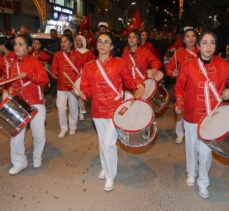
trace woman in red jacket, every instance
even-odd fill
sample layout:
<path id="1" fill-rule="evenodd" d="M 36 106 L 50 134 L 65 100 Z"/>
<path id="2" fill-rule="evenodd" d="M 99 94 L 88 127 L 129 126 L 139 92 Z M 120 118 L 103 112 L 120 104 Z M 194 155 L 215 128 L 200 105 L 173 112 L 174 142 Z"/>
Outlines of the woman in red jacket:
<path id="1" fill-rule="evenodd" d="M 211 111 L 221 99 L 221 95 L 225 100 L 229 98 L 229 90 L 224 88 L 229 86 L 229 63 L 220 57 L 214 55 L 216 48 L 216 36 L 211 32 L 205 32 L 200 37 L 198 41 L 198 45 L 200 53 L 200 57 L 191 59 L 184 63 L 181 69 L 175 88 L 176 104 L 175 109 L 176 113 L 183 113 L 185 133 L 186 164 L 188 176 L 186 182 L 187 186 L 193 186 L 195 183 L 195 179 L 198 175 L 197 181 L 200 196 L 207 199 L 209 196 L 208 187 L 210 183 L 208 174 L 211 166 L 212 156 L 211 149 L 198 138 L 197 127 L 201 117 L 205 115 L 210 115 Z M 207 95 L 206 90 L 209 90 L 210 96 Z M 212 82 L 215 86 L 209 86 Z M 213 95 L 213 91 L 218 94 Z"/>
<path id="2" fill-rule="evenodd" d="M 74 82 L 80 77 L 81 65 L 81 55 L 73 49 L 74 47 L 74 41 L 72 36 L 66 34 L 61 37 L 61 51 L 55 53 L 52 64 L 52 72 L 54 77 L 57 78 L 57 99 L 56 103 L 58 110 L 59 124 L 61 130 L 57 138 L 63 138 L 70 128 L 69 133 L 70 135 L 74 135 L 77 127 L 78 115 L 78 101 L 76 97 L 73 92 L 73 87 L 69 80 L 65 77 L 64 73 L 68 75 L 70 79 Z M 67 109 L 67 101 L 69 106 L 69 125 L 68 127 L 67 113 L 66 115 Z"/>
<path id="3" fill-rule="evenodd" d="M 88 63 L 84 66 L 80 88 L 82 92 L 80 96 L 84 99 L 92 97 L 91 112 L 96 128 L 99 140 L 100 158 L 102 169 L 99 175 L 99 179 L 106 179 L 104 190 L 109 191 L 113 190 L 114 186 L 114 179 L 117 173 L 117 148 L 116 144 L 117 136 L 117 132 L 112 120 L 113 113 L 116 107 L 122 100 L 122 82 L 124 82 L 125 86 L 131 90 L 137 90 L 136 96 L 140 97 L 143 93 L 145 87 L 141 84 L 138 84 L 134 82 L 128 69 L 125 65 L 123 59 L 112 57 L 111 54 L 113 47 L 112 40 L 113 42 L 112 34 L 108 32 L 104 32 L 99 35 L 97 39 L 97 49 L 99 54 L 97 60 L 94 60 Z"/>
<path id="4" fill-rule="evenodd" d="M 16 56 L 10 67 L 10 79 L 19 75 L 20 79 L 11 83 L 10 88 L 12 93 L 18 92 L 24 96 L 34 107 L 38 109 L 38 112 L 34 118 L 30 121 L 30 126 L 32 133 L 34 143 L 33 160 L 33 166 L 36 168 L 40 167 L 42 163 L 42 155 L 45 144 L 45 125 L 46 111 L 44 103 L 44 99 L 41 92 L 41 86 L 45 86 L 49 81 L 48 77 L 44 68 L 40 62 L 35 58 L 29 54 L 29 50 L 32 44 L 32 41 L 30 36 L 26 34 L 16 36 L 14 47 L 14 51 Z M 18 135 L 12 138 L 10 143 L 11 149 L 11 160 L 13 167 L 9 170 L 9 174 L 13 175 L 17 174 L 22 170 L 27 167 L 27 159 L 25 155 L 24 140 L 25 133 L 26 129 L 24 128 Z"/>
<path id="5" fill-rule="evenodd" d="M 81 54 L 82 62 L 82 66 L 83 66 L 88 62 L 95 59 L 95 56 L 92 51 L 86 48 L 87 47 L 86 38 L 82 35 L 77 35 L 75 39 L 75 50 Z M 84 115 L 86 112 L 85 106 L 84 102 L 80 99 L 79 100 L 79 118 L 80 120 L 84 120 L 85 119 Z"/>
<path id="6" fill-rule="evenodd" d="M 129 33 L 128 38 L 128 46 L 124 49 L 122 57 L 124 60 L 129 69 L 129 70 L 132 74 L 133 79 L 138 80 L 144 80 L 148 78 L 152 78 L 155 79 L 158 77 L 157 75 L 162 65 L 161 63 L 150 51 L 143 47 L 139 46 L 140 42 L 140 38 L 139 31 L 137 30 L 133 30 Z M 128 92 L 125 92 L 125 98 L 131 98 L 132 94 Z M 148 69 L 148 67 L 150 67 L 153 69 Z"/>
<path id="7" fill-rule="evenodd" d="M 149 37 L 149 31 L 144 29 L 142 31 L 141 29 L 140 35 L 140 39 L 141 41 L 140 46 L 145 48 L 149 50 L 149 51 L 155 55 L 156 53 L 156 51 L 152 43 L 150 42 Z"/>
<path id="8" fill-rule="evenodd" d="M 166 66 L 166 71 L 169 77 L 175 77 L 177 78 L 180 72 L 182 66 L 184 62 L 190 59 L 197 57 L 197 54 L 198 50 L 196 46 L 196 38 L 195 31 L 191 28 L 190 28 L 185 31 L 183 36 L 184 48 L 180 48 L 177 50 L 174 49 L 174 53 L 170 60 Z M 176 132 L 177 136 L 176 141 L 177 144 L 182 143 L 184 136 L 184 129 L 182 116 L 178 115 L 176 123 Z"/>

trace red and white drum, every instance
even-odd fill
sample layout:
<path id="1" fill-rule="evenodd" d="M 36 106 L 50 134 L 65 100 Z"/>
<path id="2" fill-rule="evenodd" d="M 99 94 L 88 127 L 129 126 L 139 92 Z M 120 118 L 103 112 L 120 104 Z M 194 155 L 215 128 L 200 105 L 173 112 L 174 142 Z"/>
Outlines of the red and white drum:
<path id="1" fill-rule="evenodd" d="M 30 102 L 21 95 L 18 94 L 18 95 L 6 97 L 1 103 L 0 106 L 0 129 L 2 129 L 7 135 L 15 137 L 22 129 L 26 127 L 26 126 L 37 113 L 37 109 L 32 106 L 31 106 Z"/>
<path id="2" fill-rule="evenodd" d="M 154 142 L 156 135 L 157 128 L 153 118 L 155 118 L 153 110 L 150 104 L 142 100 L 137 100 L 133 101 L 129 99 L 125 101 L 118 105 L 114 112 L 113 121 L 116 128 L 117 128 L 119 139 L 123 145 L 133 148 L 143 147 L 150 144 Z"/>
<path id="3" fill-rule="evenodd" d="M 144 94 L 142 98 L 144 100 L 148 101 L 152 99 L 152 98 L 155 94 L 157 90 L 157 86 L 158 86 L 156 81 L 152 79 L 146 79 L 145 81 L 144 79 L 145 90 Z"/>
<path id="4" fill-rule="evenodd" d="M 198 125 L 198 134 L 201 139 L 214 151 L 221 156 L 229 158 L 229 122 L 228 124 L 229 118 L 229 104 L 223 104 L 217 108 L 215 112 L 212 116 L 208 116 L 208 115 L 203 118 Z"/>

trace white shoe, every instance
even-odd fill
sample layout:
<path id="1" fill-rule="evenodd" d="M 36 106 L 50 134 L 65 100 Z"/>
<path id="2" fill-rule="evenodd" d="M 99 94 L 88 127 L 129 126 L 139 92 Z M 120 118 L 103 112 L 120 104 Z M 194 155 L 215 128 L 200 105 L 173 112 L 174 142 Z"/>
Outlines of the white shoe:
<path id="1" fill-rule="evenodd" d="M 113 190 L 114 188 L 114 181 L 109 179 L 106 179 L 105 186 L 104 185 L 104 190 L 108 192 Z"/>
<path id="2" fill-rule="evenodd" d="M 76 130 L 74 129 L 70 129 L 69 131 L 69 135 L 74 135 L 76 132 Z"/>
<path id="3" fill-rule="evenodd" d="M 61 131 L 58 135 L 58 138 L 63 138 L 66 134 L 68 130 L 66 129 L 61 129 Z"/>
<path id="4" fill-rule="evenodd" d="M 14 166 L 7 172 L 11 175 L 15 175 L 19 173 L 24 169 L 27 167 L 27 162 L 26 164 L 19 166 Z"/>
<path id="5" fill-rule="evenodd" d="M 82 113 L 80 113 L 79 116 L 79 120 L 85 120 L 84 114 Z"/>
<path id="6" fill-rule="evenodd" d="M 199 194 L 201 197 L 205 199 L 210 197 L 209 191 L 208 191 L 207 187 L 205 187 L 199 186 Z"/>
<path id="7" fill-rule="evenodd" d="M 102 169 L 99 174 L 98 177 L 100 179 L 105 179 L 106 177 L 106 175 L 105 170 Z"/>
<path id="8" fill-rule="evenodd" d="M 191 186 L 190 187 L 194 186 L 195 182 L 195 177 L 191 176 L 188 176 L 186 180 L 186 182 L 187 186 Z"/>
<path id="9" fill-rule="evenodd" d="M 182 142 L 184 138 L 184 136 L 178 136 L 176 139 L 176 143 L 178 144 L 182 143 Z"/>
<path id="10" fill-rule="evenodd" d="M 35 160 L 33 162 L 33 166 L 34 168 L 38 168 L 41 167 L 42 163 L 42 160 L 40 159 Z"/>

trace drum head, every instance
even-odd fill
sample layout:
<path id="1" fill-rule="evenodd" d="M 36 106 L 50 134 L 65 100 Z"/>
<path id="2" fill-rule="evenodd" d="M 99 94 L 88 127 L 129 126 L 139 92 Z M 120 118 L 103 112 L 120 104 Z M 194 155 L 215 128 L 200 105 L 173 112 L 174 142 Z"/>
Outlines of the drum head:
<path id="1" fill-rule="evenodd" d="M 155 80 L 151 79 L 148 79 L 144 81 L 145 87 L 145 92 L 142 98 L 142 99 L 146 100 L 150 100 L 154 95 L 156 91 L 157 87 L 157 82 L 156 84 Z"/>
<path id="2" fill-rule="evenodd" d="M 123 130 L 127 132 L 136 132 L 148 127 L 151 125 L 154 119 L 154 113 L 152 107 L 146 102 L 142 100 L 135 100 L 132 105 L 132 100 L 126 100 L 117 107 L 114 112 L 113 121 L 115 126 L 119 129 Z"/>
<path id="3" fill-rule="evenodd" d="M 216 112 L 211 116 L 207 116 L 199 123 L 198 128 L 198 132 L 201 139 L 206 140 L 216 140 L 224 137 L 228 134 L 229 130 L 229 126 L 228 122 L 229 118 L 229 104 L 227 105 L 223 105 L 217 108 Z"/>

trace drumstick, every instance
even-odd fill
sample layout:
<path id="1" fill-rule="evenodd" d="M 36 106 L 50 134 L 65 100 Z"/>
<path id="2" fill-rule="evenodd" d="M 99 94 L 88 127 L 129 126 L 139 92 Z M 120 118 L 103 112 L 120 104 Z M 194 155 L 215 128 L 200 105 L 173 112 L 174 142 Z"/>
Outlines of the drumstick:
<path id="1" fill-rule="evenodd" d="M 210 114 L 210 117 L 215 113 L 218 107 L 221 103 L 221 101 L 217 103 L 217 104 Z"/>
<path id="2" fill-rule="evenodd" d="M 16 80 L 19 80 L 20 78 L 18 75 L 17 77 L 11 78 L 11 79 L 0 82 L 0 86 L 7 84 Z"/>
<path id="3" fill-rule="evenodd" d="M 49 69 L 45 67 L 45 70 L 51 75 L 53 79 L 56 79 L 50 70 L 47 70 Z"/>
<path id="4" fill-rule="evenodd" d="M 77 88 L 76 86 L 72 80 L 71 79 L 66 72 L 63 72 L 63 73 L 66 78 L 72 85 L 77 91 L 79 93 L 80 93 L 79 88 L 78 90 L 78 86 Z"/>
<path id="5" fill-rule="evenodd" d="M 51 51 L 45 48 L 44 51 L 45 51 L 50 54 L 53 55 L 54 55 L 54 52 Z"/>

